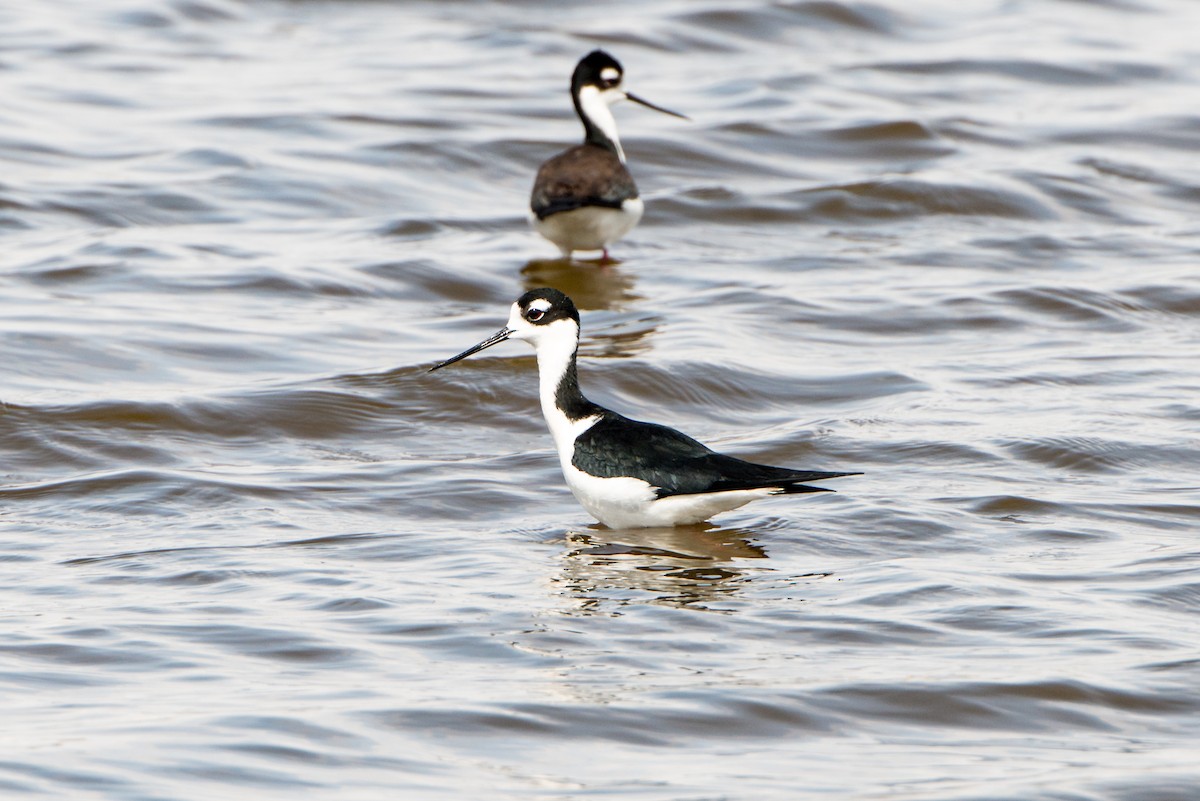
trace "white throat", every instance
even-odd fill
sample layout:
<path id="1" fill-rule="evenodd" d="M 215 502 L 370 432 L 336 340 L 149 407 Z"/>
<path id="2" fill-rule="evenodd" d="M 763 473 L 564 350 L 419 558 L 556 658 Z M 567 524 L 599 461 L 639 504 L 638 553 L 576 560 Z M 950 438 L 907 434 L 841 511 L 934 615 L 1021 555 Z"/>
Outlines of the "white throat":
<path id="1" fill-rule="evenodd" d="M 617 90 L 608 90 L 610 94 L 606 96 L 594 86 L 583 86 L 579 93 L 580 107 L 582 112 L 592 123 L 597 126 L 613 144 L 621 162 L 625 163 L 625 157 L 619 138 L 615 119 L 610 108 L 610 102 L 615 102 L 622 97 Z"/>
<path id="2" fill-rule="evenodd" d="M 562 321 L 552 324 L 557 327 L 571 326 L 576 336 L 565 336 L 563 331 L 553 331 L 553 335 L 547 336 L 535 345 L 539 372 L 539 396 L 543 414 L 560 455 L 573 453 L 574 438 L 593 423 L 596 418 L 590 418 L 585 421 L 573 421 L 556 406 L 557 390 L 574 357 L 578 341 L 578 329 L 572 321 Z"/>

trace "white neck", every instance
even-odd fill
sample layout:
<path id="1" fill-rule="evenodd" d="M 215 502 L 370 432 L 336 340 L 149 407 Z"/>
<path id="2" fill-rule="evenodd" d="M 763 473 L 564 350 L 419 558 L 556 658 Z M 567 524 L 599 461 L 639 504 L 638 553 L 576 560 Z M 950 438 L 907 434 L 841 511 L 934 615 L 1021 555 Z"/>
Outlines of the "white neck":
<path id="1" fill-rule="evenodd" d="M 573 421 L 556 406 L 556 395 L 561 379 L 569 367 L 578 344 L 576 327 L 576 336 L 547 336 L 535 345 L 539 372 L 539 395 L 543 414 L 560 455 L 572 453 L 575 436 L 594 422 L 595 417 L 584 421 Z M 559 321 L 554 326 L 574 325 L 573 321 Z"/>
<path id="2" fill-rule="evenodd" d="M 580 107 L 583 113 L 613 144 L 621 162 L 625 163 L 625 157 L 619 139 L 616 122 L 609 105 L 609 100 L 594 86 L 583 86 L 579 92 Z"/>

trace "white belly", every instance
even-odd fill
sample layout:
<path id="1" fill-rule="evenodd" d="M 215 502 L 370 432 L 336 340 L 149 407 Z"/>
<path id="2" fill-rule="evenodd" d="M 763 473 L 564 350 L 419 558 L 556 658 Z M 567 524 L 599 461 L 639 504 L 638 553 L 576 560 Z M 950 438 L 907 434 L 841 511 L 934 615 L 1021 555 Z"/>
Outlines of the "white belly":
<path id="1" fill-rule="evenodd" d="M 565 257 L 569 257 L 573 251 L 589 251 L 606 249 L 634 228 L 644 213 L 644 203 L 639 197 L 623 201 L 621 209 L 593 206 L 588 206 L 554 214 L 543 220 L 532 217 L 532 223 L 536 231 L 559 247 Z"/>
<path id="2" fill-rule="evenodd" d="M 564 458 L 562 468 L 568 486 L 584 509 L 606 526 L 613 528 L 667 527 L 700 523 L 719 513 L 737 508 L 749 502 L 772 494 L 769 489 L 742 490 L 707 494 L 670 496 L 657 500 L 654 489 L 645 481 L 628 477 L 599 478 L 583 472 Z"/>

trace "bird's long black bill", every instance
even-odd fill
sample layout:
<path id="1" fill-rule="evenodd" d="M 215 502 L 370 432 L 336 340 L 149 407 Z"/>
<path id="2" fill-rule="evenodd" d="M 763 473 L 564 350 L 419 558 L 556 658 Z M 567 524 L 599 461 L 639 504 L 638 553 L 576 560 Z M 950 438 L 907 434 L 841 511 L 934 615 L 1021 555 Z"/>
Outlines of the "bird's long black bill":
<path id="1" fill-rule="evenodd" d="M 461 353 L 431 367 L 428 372 L 442 368 L 466 358 L 478 352 L 508 339 L 512 335 L 512 330 L 506 327 L 490 337 Z"/>
<path id="2" fill-rule="evenodd" d="M 626 92 L 626 98 L 634 102 L 649 108 L 681 119 L 690 120 L 687 116 L 664 108 L 649 102 L 631 93 Z"/>

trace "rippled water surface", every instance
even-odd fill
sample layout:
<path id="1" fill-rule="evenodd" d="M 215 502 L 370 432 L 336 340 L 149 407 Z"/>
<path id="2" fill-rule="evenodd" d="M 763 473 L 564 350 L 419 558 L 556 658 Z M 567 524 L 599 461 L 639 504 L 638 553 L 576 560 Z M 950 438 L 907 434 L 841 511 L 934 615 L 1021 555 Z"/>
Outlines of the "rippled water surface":
<path id="1" fill-rule="evenodd" d="M 827 799 L 1165 801 L 1200 798 L 1200 46 L 1200 4 L 1185 0 L 917 2 L 268 2 L 221 0 L 71 0 L 0 5 L 0 744 L 0 797 L 121 799 L 620 799 L 679 801 Z M 515 342 L 430 376 L 424 370 L 500 328 L 516 295 L 547 284 L 571 293 L 583 311 L 582 383 L 596 400 L 750 458 L 816 469 L 864 470 L 828 495 L 767 499 L 696 528 L 621 532 L 594 525 L 566 490 L 536 403 L 534 359 Z M 616 266 L 554 263 L 555 248 L 527 231 L 525 205 L 536 164 L 581 137 L 565 89 L 574 61 L 597 45 L 619 57 L 635 93 L 692 116 L 691 124 L 629 105 L 617 109 L 626 151 L 648 204 L 644 223 L 615 248 Z"/>

